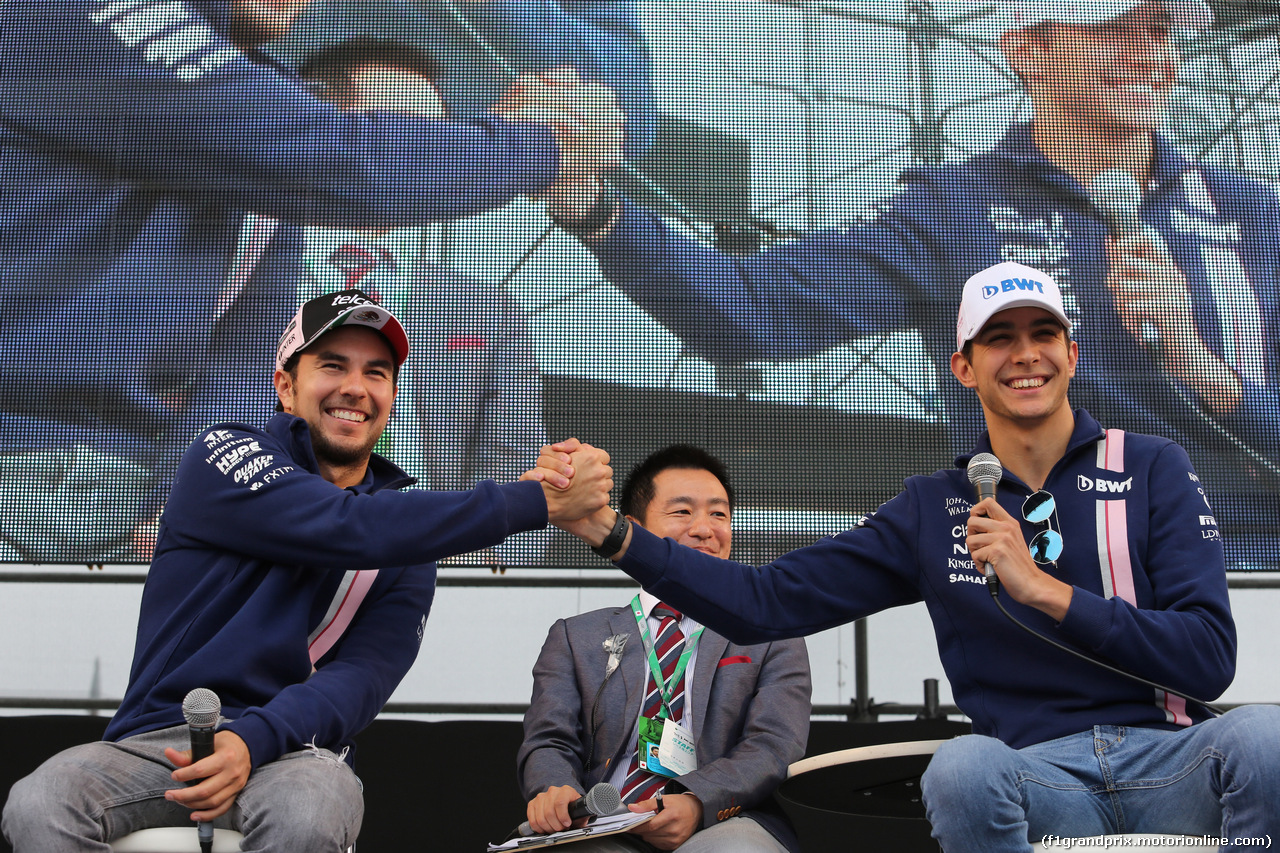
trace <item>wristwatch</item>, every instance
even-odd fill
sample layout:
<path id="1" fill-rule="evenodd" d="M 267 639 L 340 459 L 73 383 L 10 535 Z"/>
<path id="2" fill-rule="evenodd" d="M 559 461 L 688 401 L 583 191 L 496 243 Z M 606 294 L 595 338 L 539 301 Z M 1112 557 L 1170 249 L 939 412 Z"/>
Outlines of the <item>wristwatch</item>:
<path id="1" fill-rule="evenodd" d="M 616 519 L 613 527 L 600 546 L 592 546 L 592 551 L 606 559 L 610 559 L 621 550 L 630 527 L 630 522 L 624 514 L 616 511 Z"/>

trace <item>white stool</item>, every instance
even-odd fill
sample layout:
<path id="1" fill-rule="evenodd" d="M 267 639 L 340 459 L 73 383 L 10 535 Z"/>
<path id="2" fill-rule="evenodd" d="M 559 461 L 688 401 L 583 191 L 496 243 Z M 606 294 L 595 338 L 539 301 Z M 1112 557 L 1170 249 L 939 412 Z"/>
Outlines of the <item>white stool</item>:
<path id="1" fill-rule="evenodd" d="M 140 830 L 122 837 L 111 843 L 112 853 L 201 853 L 194 827 L 159 827 Z M 243 834 L 232 830 L 215 829 L 211 853 L 240 853 Z M 354 853 L 354 846 L 348 849 L 348 853 Z"/>
<path id="2" fill-rule="evenodd" d="M 196 828 L 194 824 L 190 827 L 162 827 L 143 829 L 122 837 L 111 843 L 112 853 L 201 853 Z M 213 853 L 239 853 L 243 834 L 231 830 L 215 829 L 212 848 Z"/>
<path id="3" fill-rule="evenodd" d="M 826 768 L 884 759 L 902 757 L 931 756 L 946 740 L 937 739 L 878 744 L 847 749 L 805 758 L 791 764 L 788 768 L 788 778 Z"/>
<path id="4" fill-rule="evenodd" d="M 1175 853 L 1175 851 L 1219 851 L 1219 845 L 1206 843 L 1199 837 L 1195 836 L 1144 834 L 1122 834 L 1090 837 L 1089 841 L 1096 842 L 1087 847 L 1073 844 L 1070 849 L 1075 850 L 1092 850 L 1096 849 L 1119 850 L 1129 848 L 1138 848 L 1156 853 Z M 1036 842 L 1032 847 L 1032 851 L 1062 851 L 1067 849 L 1066 843 L 1055 840 L 1047 842 Z M 1164 839 L 1166 843 L 1156 843 L 1156 839 Z"/>

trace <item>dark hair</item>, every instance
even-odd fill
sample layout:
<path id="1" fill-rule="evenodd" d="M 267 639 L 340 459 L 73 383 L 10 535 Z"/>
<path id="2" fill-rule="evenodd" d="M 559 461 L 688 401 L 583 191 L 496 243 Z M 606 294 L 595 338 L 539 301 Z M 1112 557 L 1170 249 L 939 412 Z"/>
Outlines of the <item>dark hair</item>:
<path id="1" fill-rule="evenodd" d="M 725 489 L 731 512 L 735 505 L 734 489 L 730 483 L 727 469 L 723 462 L 709 452 L 697 446 L 686 444 L 675 444 L 656 451 L 632 469 L 622 490 L 619 502 L 620 511 L 635 518 L 643 518 L 655 495 L 654 479 L 663 471 L 672 469 L 705 470 L 714 475 Z"/>
<path id="2" fill-rule="evenodd" d="M 431 55 L 414 45 L 396 40 L 359 37 L 347 40 L 312 54 L 301 63 L 297 70 L 302 79 L 319 87 L 318 96 L 339 106 L 345 106 L 352 101 L 351 74 L 360 67 L 369 64 L 387 65 L 417 74 L 435 83 L 442 71 L 441 66 Z"/>

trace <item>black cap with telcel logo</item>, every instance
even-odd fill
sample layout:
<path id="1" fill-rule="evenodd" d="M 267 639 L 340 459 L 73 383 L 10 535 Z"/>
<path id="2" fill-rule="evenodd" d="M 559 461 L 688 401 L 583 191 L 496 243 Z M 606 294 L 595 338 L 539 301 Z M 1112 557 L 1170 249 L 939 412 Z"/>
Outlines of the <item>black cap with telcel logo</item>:
<path id="1" fill-rule="evenodd" d="M 391 346 L 398 366 L 404 362 L 409 352 L 409 344 L 403 327 L 394 315 L 361 291 L 353 289 L 323 295 L 310 300 L 301 305 L 279 340 L 276 357 L 276 367 L 282 370 L 291 356 L 309 346 L 328 331 L 344 325 L 362 325 L 383 333 Z"/>

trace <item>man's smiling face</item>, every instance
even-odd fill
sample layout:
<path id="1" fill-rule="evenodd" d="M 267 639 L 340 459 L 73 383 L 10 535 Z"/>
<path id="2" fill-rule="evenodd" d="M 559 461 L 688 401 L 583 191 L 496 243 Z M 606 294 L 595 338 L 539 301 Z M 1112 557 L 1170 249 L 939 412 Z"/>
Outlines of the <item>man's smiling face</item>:
<path id="1" fill-rule="evenodd" d="M 731 512 L 727 490 L 714 473 L 705 469 L 667 468 L 653 477 L 654 496 L 637 521 L 647 530 L 661 537 L 673 539 L 680 544 L 726 559 L 730 555 L 732 541 Z"/>
<path id="2" fill-rule="evenodd" d="M 968 357 L 958 352 L 952 358 L 952 371 L 965 387 L 976 389 L 989 426 L 996 421 L 1026 424 L 1047 420 L 1069 409 L 1067 390 L 1076 368 L 1078 353 L 1076 343 L 1070 340 L 1060 321 L 1049 312 L 1039 307 L 1015 307 L 998 312 L 983 327 L 974 339 Z"/>
<path id="3" fill-rule="evenodd" d="M 1168 15 L 1159 0 L 1150 0 L 1127 13 L 1100 24 L 1082 25 L 1057 22 L 1044 25 L 1031 38 L 1035 62 L 1022 68 L 1035 99 L 1052 101 L 1056 111 L 1073 117 L 1074 122 L 1117 133 L 1158 131 L 1164 121 L 1168 101 L 1182 63 Z"/>
<path id="4" fill-rule="evenodd" d="M 341 467 L 364 465 L 386 426 L 396 393 L 393 350 L 383 334 L 367 327 L 348 325 L 329 331 L 300 353 L 296 370 L 291 373 L 276 371 L 276 386 L 284 411 L 307 420 L 317 459 L 323 464 Z"/>

